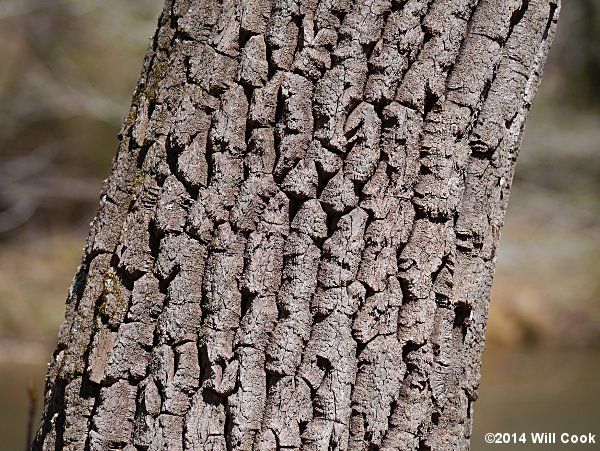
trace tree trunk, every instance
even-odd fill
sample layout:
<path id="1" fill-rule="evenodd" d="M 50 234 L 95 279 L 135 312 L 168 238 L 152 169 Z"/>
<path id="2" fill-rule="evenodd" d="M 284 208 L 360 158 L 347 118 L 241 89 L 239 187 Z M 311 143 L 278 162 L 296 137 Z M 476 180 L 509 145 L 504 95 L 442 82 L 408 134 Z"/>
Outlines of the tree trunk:
<path id="1" fill-rule="evenodd" d="M 523 127 L 555 29 L 559 0 L 299 0 L 167 0 L 129 112 L 120 134 L 121 144 L 67 302 L 66 317 L 48 370 L 44 416 L 33 450 L 276 450 L 449 450 L 468 449 L 496 250 Z"/>

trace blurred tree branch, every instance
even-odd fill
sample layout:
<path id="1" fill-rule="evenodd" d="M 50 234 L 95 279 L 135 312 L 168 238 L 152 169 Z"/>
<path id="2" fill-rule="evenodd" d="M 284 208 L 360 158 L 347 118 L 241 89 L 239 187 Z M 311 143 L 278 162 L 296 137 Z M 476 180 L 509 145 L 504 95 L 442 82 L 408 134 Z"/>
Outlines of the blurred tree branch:
<path id="1" fill-rule="evenodd" d="M 27 222 L 41 205 L 54 202 L 59 199 L 64 199 L 75 201 L 91 202 L 97 198 L 98 185 L 94 180 L 66 177 L 62 175 L 41 175 L 39 174 L 57 172 L 58 168 L 52 163 L 52 158 L 57 152 L 57 143 L 40 147 L 25 156 L 11 160 L 0 166 L 0 233 L 4 233 L 15 229 Z"/>

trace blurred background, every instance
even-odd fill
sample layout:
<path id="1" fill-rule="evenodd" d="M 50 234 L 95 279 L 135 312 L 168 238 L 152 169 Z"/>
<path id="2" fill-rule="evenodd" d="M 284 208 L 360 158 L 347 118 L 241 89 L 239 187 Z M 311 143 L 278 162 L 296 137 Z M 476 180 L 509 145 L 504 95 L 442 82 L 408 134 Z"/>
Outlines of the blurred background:
<path id="1" fill-rule="evenodd" d="M 90 222 L 96 211 L 101 180 L 107 175 L 117 144 L 116 134 L 127 109 L 163 0 L 0 0 L 0 270 L 0 448 L 8 451 L 24 449 L 30 396 L 28 386 L 37 394 L 37 423 L 46 366 L 63 316 L 66 293 L 78 264 Z M 483 441 L 484 432 L 596 432 L 600 441 L 600 386 L 597 381 L 600 364 L 600 26 L 600 2 L 596 0 L 570 0 L 564 3 L 558 33 L 525 133 L 500 246 L 490 314 L 479 399 L 476 405 L 472 450 L 492 448 Z M 526 444 L 514 449 L 529 449 Z"/>

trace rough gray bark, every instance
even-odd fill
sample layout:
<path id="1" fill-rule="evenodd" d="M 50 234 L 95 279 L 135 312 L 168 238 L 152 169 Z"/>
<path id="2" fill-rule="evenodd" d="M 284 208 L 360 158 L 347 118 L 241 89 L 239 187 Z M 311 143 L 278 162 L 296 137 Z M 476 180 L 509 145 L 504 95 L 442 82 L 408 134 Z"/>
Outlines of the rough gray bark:
<path id="1" fill-rule="evenodd" d="M 120 146 L 67 303 L 66 316 L 47 375 L 45 412 L 33 449 L 98 450 L 264 450 L 287 449 L 320 450 L 444 450 L 468 448 L 497 245 L 523 126 L 553 34 L 559 9 L 558 0 L 223 0 L 167 0 L 129 113 L 122 126 Z"/>

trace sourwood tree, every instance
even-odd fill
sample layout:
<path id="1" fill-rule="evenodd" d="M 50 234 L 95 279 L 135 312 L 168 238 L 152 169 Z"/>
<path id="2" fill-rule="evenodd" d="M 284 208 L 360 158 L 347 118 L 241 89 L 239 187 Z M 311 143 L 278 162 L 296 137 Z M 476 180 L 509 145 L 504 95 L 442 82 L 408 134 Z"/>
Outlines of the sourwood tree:
<path id="1" fill-rule="evenodd" d="M 67 302 L 66 315 L 47 374 L 44 412 L 33 450 L 456 450 L 468 448 L 497 246 L 523 128 L 554 32 L 560 4 L 554 0 L 167 0 L 119 137 L 121 142 Z"/>

